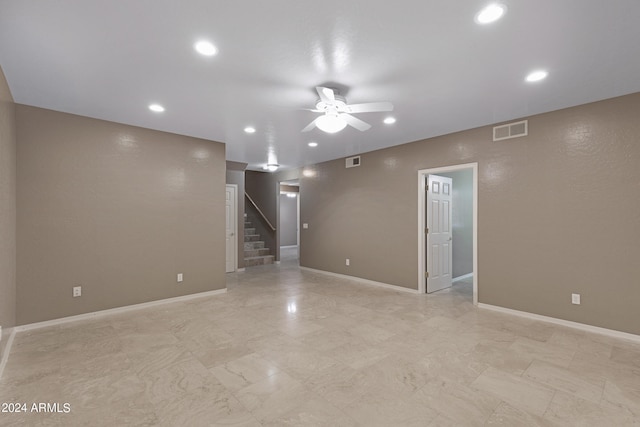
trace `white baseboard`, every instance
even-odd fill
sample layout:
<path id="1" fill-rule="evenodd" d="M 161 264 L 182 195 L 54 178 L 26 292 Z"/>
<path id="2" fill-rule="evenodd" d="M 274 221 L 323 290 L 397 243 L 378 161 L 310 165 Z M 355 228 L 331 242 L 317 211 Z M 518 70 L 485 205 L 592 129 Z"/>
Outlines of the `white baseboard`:
<path id="1" fill-rule="evenodd" d="M 640 335 L 633 334 L 615 330 L 598 327 L 581 323 L 561 319 L 525 312 L 487 304 L 479 303 L 477 307 L 485 309 L 526 318 L 555 324 L 598 334 L 605 335 L 610 337 L 640 342 Z"/>
<path id="2" fill-rule="evenodd" d="M 237 271 L 235 272 L 245 272 L 245 268 L 239 268 L 235 270 Z"/>
<path id="3" fill-rule="evenodd" d="M 125 306 L 72 316 L 18 326 L 14 327 L 14 332 L 20 332 L 72 322 L 121 313 L 162 305 L 170 303 L 186 301 L 199 298 L 217 295 L 228 292 L 226 288 L 223 289 L 192 294 L 153 301 Z"/>
<path id="4" fill-rule="evenodd" d="M 468 273 L 470 274 L 467 274 L 453 278 L 452 281 L 453 283 L 464 280 L 471 278 L 473 278 L 474 274 L 472 273 Z"/>
<path id="5" fill-rule="evenodd" d="M 281 246 L 280 249 L 287 249 L 296 248 L 299 246 L 297 245 L 288 245 L 286 246 Z"/>
<path id="6" fill-rule="evenodd" d="M 0 378 L 1 378 L 4 370 L 7 363 L 8 359 L 14 339 L 16 332 L 16 328 L 14 327 L 11 332 L 8 339 L 7 343 L 4 348 L 4 349 L 0 363 Z"/>
<path id="7" fill-rule="evenodd" d="M 353 276 L 345 275 L 306 267 L 300 266 L 300 270 L 305 270 L 326 275 L 343 279 L 355 281 L 359 283 L 369 285 L 386 288 L 391 290 L 411 293 L 418 294 L 418 290 L 406 288 L 395 285 L 374 281 Z"/>

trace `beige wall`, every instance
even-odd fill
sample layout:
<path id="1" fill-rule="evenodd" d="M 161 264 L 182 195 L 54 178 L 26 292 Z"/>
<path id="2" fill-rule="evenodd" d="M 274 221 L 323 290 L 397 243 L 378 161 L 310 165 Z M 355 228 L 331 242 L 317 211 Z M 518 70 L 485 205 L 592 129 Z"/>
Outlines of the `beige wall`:
<path id="1" fill-rule="evenodd" d="M 17 224 L 17 324 L 24 324 L 199 292 L 225 288 L 224 188 L 225 178 L 225 153 L 223 144 L 21 105 L 16 105 L 18 143 L 17 202 L 18 217 Z M 72 298 L 72 286 L 82 285 L 83 297 Z M 184 283 L 176 283 L 176 273 L 184 273 Z"/>
<path id="2" fill-rule="evenodd" d="M 473 169 L 465 169 L 452 172 L 437 174 L 452 179 L 452 248 L 452 266 L 453 278 L 464 276 L 473 272 Z"/>
<path id="3" fill-rule="evenodd" d="M 238 231 L 237 235 L 238 247 L 237 260 L 238 268 L 245 268 L 244 255 L 244 221 L 245 207 L 244 202 L 245 198 L 244 194 L 245 190 L 245 171 L 247 164 L 238 162 L 226 161 L 226 184 L 237 184 L 237 198 L 238 204 L 237 209 L 237 223 Z"/>
<path id="4" fill-rule="evenodd" d="M 417 170 L 473 162 L 479 163 L 479 189 L 478 270 L 480 302 L 636 334 L 640 334 L 640 289 L 637 285 L 640 270 L 640 174 L 640 93 L 530 117 L 528 137 L 492 143 L 489 126 L 363 154 L 361 167 L 345 169 L 343 158 L 309 167 L 316 177 L 301 176 L 301 221 L 309 223 L 309 230 L 301 230 L 301 265 L 416 289 L 418 281 L 417 261 L 418 221 Z M 571 293 L 581 293 L 581 306 L 571 304 Z M 345 266 L 345 258 L 351 258 L 351 267 Z"/>
<path id="5" fill-rule="evenodd" d="M 0 67 L 0 326 L 2 326 L 2 336 L 0 342 L 0 358 L 1 358 L 9 335 L 16 319 L 15 313 L 16 301 L 16 146 L 15 109 L 12 97 L 2 69 Z"/>

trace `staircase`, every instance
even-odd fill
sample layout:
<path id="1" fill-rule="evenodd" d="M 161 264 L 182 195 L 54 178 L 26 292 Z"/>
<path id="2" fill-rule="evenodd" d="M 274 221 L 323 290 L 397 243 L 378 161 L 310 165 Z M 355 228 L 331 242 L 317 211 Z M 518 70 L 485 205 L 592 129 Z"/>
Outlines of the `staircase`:
<path id="1" fill-rule="evenodd" d="M 245 267 L 270 264 L 274 264 L 274 256 L 270 254 L 270 249 L 265 247 L 265 242 L 260 240 L 261 235 L 256 232 L 256 228 L 253 228 L 251 222 L 245 220 L 244 227 L 244 253 Z"/>

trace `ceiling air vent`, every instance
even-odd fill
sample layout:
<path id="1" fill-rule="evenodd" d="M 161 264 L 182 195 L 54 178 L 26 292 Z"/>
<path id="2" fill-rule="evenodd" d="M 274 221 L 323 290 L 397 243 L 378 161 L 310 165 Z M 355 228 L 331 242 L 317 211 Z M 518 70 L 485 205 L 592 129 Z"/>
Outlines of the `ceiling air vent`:
<path id="1" fill-rule="evenodd" d="M 346 158 L 346 168 L 350 168 L 360 166 L 361 162 L 360 156 L 356 156 L 352 157 Z"/>
<path id="2" fill-rule="evenodd" d="M 508 124 L 497 126 L 493 128 L 493 141 L 498 141 L 513 138 L 520 137 L 528 135 L 528 120 L 522 120 L 524 121 L 515 122 Z"/>

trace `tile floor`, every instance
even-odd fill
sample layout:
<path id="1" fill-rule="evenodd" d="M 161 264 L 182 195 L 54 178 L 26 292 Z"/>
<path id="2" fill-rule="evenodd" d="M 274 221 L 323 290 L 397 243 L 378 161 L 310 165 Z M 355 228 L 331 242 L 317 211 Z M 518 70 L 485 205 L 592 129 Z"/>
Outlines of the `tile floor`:
<path id="1" fill-rule="evenodd" d="M 280 265 L 257 267 L 228 276 L 228 293 L 17 334 L 0 389 L 0 402 L 38 403 L 70 403 L 70 413 L 0 413 L 0 425 L 105 426 L 445 426 L 640 426 L 640 345 L 475 308 L 471 302 L 471 285 L 465 282 L 431 296 L 420 296 L 364 285 L 298 269 L 295 258 L 288 255 Z"/>

